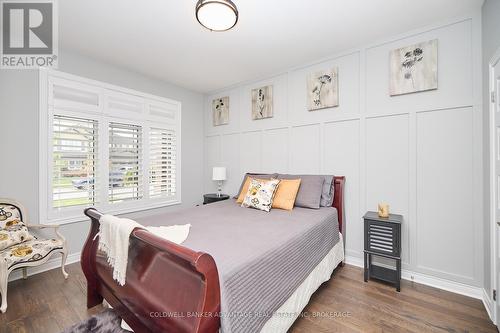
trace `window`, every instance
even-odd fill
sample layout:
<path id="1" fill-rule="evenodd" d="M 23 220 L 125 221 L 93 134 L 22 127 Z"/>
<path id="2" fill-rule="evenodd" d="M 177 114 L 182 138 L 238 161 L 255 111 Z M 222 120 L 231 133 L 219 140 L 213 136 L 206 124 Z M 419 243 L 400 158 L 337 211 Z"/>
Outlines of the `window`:
<path id="1" fill-rule="evenodd" d="M 109 202 L 114 203 L 129 200 L 137 200 L 142 198 L 142 152 L 142 132 L 140 126 L 115 123 L 109 123 Z"/>
<path id="2" fill-rule="evenodd" d="M 40 174 L 47 177 L 40 176 L 40 212 L 41 222 L 58 223 L 72 222 L 84 219 L 83 209 L 92 206 L 106 213 L 123 213 L 180 203 L 179 176 L 180 162 L 177 158 L 180 152 L 180 103 L 170 100 L 54 71 L 41 70 L 40 81 L 40 108 L 42 113 L 40 128 Z"/>
<path id="3" fill-rule="evenodd" d="M 166 197 L 175 195 L 176 189 L 176 153 L 175 132 L 170 130 L 151 128 L 150 131 L 150 143 L 149 141 L 150 152 L 149 156 L 150 160 L 150 176 L 149 185 L 150 197 Z"/>
<path id="4" fill-rule="evenodd" d="M 52 177 L 52 184 L 53 206 L 57 208 L 84 205 L 94 205 L 97 199 L 96 192 L 96 184 L 95 180 L 97 161 L 97 122 L 93 120 L 75 118 L 55 115 L 53 119 L 53 134 L 52 154 L 53 158 Z"/>

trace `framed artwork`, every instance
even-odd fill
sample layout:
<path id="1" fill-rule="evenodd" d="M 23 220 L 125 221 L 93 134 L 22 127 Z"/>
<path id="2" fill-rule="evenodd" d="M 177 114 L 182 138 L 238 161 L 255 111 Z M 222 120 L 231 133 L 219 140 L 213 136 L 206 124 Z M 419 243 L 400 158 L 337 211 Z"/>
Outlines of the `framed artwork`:
<path id="1" fill-rule="evenodd" d="M 393 96 L 411 93 L 436 89 L 438 88 L 438 39 L 420 43 L 390 51 L 390 81 L 389 94 Z"/>
<path id="2" fill-rule="evenodd" d="M 338 96 L 338 68 L 334 68 L 309 74 L 307 81 L 307 96 L 308 110 L 311 111 L 327 108 L 334 107 L 339 105 Z"/>
<path id="3" fill-rule="evenodd" d="M 273 117 L 273 86 L 271 85 L 258 88 L 252 90 L 252 119 L 255 120 L 269 118 Z"/>
<path id="4" fill-rule="evenodd" d="M 213 100 L 212 104 L 213 126 L 217 126 L 224 125 L 229 123 L 229 96 L 225 96 L 225 97 L 218 98 Z"/>

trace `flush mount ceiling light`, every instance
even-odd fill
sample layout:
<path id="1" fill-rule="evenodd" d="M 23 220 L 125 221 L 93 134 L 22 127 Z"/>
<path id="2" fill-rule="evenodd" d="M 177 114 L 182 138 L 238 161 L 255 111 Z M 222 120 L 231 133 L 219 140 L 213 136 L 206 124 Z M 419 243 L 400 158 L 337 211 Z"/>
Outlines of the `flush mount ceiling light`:
<path id="1" fill-rule="evenodd" d="M 230 0 L 199 0 L 196 5 L 196 17 L 199 23 L 206 28 L 212 31 L 226 31 L 234 27 L 238 20 L 238 11 L 235 4 Z"/>

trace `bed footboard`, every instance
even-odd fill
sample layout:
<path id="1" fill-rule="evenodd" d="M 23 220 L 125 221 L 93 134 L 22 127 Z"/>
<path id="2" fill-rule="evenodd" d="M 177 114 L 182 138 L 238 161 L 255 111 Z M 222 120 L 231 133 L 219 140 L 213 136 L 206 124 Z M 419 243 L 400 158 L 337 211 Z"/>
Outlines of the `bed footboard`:
<path id="1" fill-rule="evenodd" d="M 93 208 L 85 209 L 85 213 L 91 220 L 91 229 L 83 249 L 81 259 L 82 269 L 87 279 L 87 304 L 89 308 L 101 303 L 104 298 L 131 327 L 136 333 L 157 332 L 218 332 L 220 324 L 220 289 L 217 268 L 214 260 L 209 254 L 194 251 L 158 237 L 143 229 L 134 229 L 130 236 L 130 242 L 126 284 L 121 286 L 113 280 L 111 267 L 107 264 L 106 255 L 97 250 L 98 242 L 99 218 L 103 215 Z"/>

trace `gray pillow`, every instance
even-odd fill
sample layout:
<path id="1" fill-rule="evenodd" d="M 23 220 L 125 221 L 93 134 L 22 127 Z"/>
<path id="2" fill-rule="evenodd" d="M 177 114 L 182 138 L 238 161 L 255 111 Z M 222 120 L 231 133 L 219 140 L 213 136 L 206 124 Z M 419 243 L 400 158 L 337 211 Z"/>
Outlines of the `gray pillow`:
<path id="1" fill-rule="evenodd" d="M 334 195 L 334 186 L 333 182 L 334 176 L 332 175 L 324 175 L 325 179 L 325 181 L 323 185 L 321 198 L 320 205 L 322 207 L 331 207 L 333 203 Z"/>
<path id="2" fill-rule="evenodd" d="M 256 177 L 260 179 L 266 179 L 277 178 L 278 173 L 268 174 L 249 173 L 246 173 L 241 184 L 237 194 L 232 198 L 237 199 L 239 195 L 240 194 L 247 177 L 249 176 L 252 177 Z"/>
<path id="3" fill-rule="evenodd" d="M 282 174 L 278 174 L 278 179 L 301 179 L 299 190 L 296 197 L 295 206 L 309 208 L 319 209 L 320 207 L 321 198 L 323 187 L 325 181 L 325 177 L 320 175 L 300 175 Z"/>

